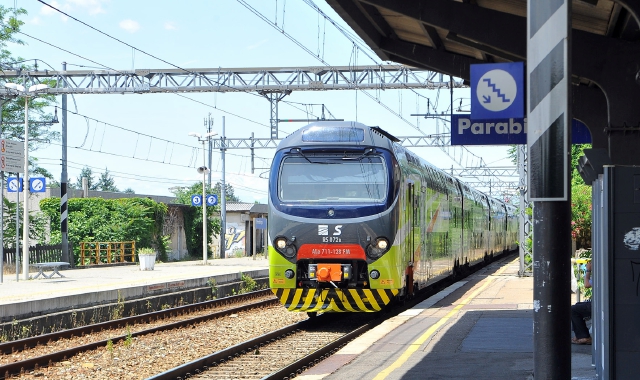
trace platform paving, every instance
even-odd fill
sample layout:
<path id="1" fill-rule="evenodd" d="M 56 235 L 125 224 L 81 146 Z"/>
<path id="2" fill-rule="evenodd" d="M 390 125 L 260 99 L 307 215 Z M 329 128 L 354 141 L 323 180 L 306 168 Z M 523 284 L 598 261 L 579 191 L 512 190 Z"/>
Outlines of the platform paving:
<path id="1" fill-rule="evenodd" d="M 410 380 L 437 379 L 533 379 L 533 278 L 518 276 L 518 259 L 501 262 L 497 262 L 446 289 L 415 307 L 389 320 L 348 344 L 336 354 L 296 378 L 301 380 L 340 379 Z M 591 365 L 591 346 L 572 346 L 572 379 L 596 379 L 595 369 Z"/>

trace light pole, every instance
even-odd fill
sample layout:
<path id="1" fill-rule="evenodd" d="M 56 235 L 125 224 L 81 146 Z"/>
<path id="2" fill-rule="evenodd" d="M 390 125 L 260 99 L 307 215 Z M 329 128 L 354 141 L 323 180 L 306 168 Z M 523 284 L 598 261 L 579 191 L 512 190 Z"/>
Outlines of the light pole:
<path id="1" fill-rule="evenodd" d="M 208 241 L 207 236 L 207 218 L 206 205 L 207 201 L 206 196 L 206 179 L 207 175 L 210 171 L 206 164 L 205 142 L 209 141 L 209 139 L 218 134 L 215 132 L 210 132 L 202 136 L 196 133 L 192 132 L 188 136 L 193 136 L 197 138 L 200 143 L 201 141 L 203 148 L 203 166 L 199 167 L 197 170 L 199 174 L 202 174 L 202 197 L 203 241 L 203 264 L 207 266 L 208 252 L 207 246 Z"/>
<path id="2" fill-rule="evenodd" d="M 23 222 L 23 280 L 29 280 L 29 207 L 28 203 L 29 189 L 29 181 L 28 170 L 29 166 L 28 161 L 28 146 L 29 140 L 28 136 L 29 132 L 28 123 L 28 103 L 29 97 L 35 96 L 38 91 L 49 88 L 49 86 L 45 84 L 39 84 L 31 86 L 28 90 L 21 85 L 13 83 L 4 83 L 5 87 L 16 90 L 24 97 L 25 101 L 24 140 L 24 174 L 23 178 L 24 183 L 23 190 L 23 207 L 24 211 Z"/>

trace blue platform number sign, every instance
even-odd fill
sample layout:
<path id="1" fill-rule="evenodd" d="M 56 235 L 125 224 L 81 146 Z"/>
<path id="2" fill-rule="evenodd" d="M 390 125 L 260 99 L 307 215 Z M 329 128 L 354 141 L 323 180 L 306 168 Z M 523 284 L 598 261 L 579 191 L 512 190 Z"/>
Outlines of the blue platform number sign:
<path id="1" fill-rule="evenodd" d="M 29 180 L 30 192 L 35 193 L 41 192 L 45 192 L 46 188 L 46 184 L 45 179 L 44 177 L 32 177 L 34 178 L 29 178 Z"/>
<path id="2" fill-rule="evenodd" d="M 266 229 L 267 221 L 267 219 L 265 218 L 255 218 L 255 228 L 259 230 L 261 230 Z"/>
<path id="3" fill-rule="evenodd" d="M 217 205 L 218 201 L 218 196 L 214 194 L 215 195 L 207 195 L 206 198 L 206 202 L 207 206 L 213 206 Z"/>
<path id="4" fill-rule="evenodd" d="M 192 195 L 191 198 L 191 202 L 192 206 L 202 206 L 202 195 Z"/>
<path id="5" fill-rule="evenodd" d="M 471 65 L 470 71 L 471 83 L 471 119 L 476 120 L 522 118 L 525 116 L 524 111 L 524 62 L 515 62 L 514 63 L 480 64 Z"/>
<path id="6" fill-rule="evenodd" d="M 23 190 L 23 178 L 20 178 L 19 183 L 17 177 L 8 177 L 7 182 L 7 191 L 10 192 L 22 192 Z"/>

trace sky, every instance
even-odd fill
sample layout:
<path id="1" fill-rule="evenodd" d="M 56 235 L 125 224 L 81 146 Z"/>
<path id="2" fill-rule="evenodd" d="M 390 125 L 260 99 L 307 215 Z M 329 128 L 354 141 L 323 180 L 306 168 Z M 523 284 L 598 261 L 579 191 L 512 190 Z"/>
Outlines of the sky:
<path id="1" fill-rule="evenodd" d="M 368 49 L 353 46 L 365 46 L 333 10 L 323 0 L 184 0 L 179 2 L 162 0 L 42 0 L 108 35 L 103 34 L 56 11 L 36 0 L 0 0 L 5 7 L 24 8 L 29 13 L 19 18 L 25 22 L 18 36 L 26 45 L 8 44 L 13 56 L 25 59 L 38 59 L 39 69 L 61 70 L 64 61 L 68 70 L 98 69 L 102 66 L 122 70 L 146 69 L 205 68 L 304 67 L 324 65 L 319 58 L 333 66 L 387 64 Z M 75 183 L 82 167 L 91 167 L 96 181 L 99 174 L 108 169 L 120 191 L 130 187 L 139 195 L 172 195 L 171 188 L 191 185 L 203 179 L 195 169 L 203 163 L 202 145 L 189 132 L 205 133 L 204 119 L 210 116 L 213 120 L 213 130 L 221 136 L 223 115 L 225 119 L 225 133 L 228 138 L 270 137 L 270 105 L 266 99 L 254 93 L 189 93 L 183 94 L 74 95 L 69 101 L 68 109 L 84 116 L 68 114 L 68 170 L 70 182 Z M 383 105 L 378 104 L 361 91 L 295 91 L 279 104 L 280 119 L 307 118 L 307 112 L 320 117 L 322 104 L 336 118 L 379 126 L 395 136 L 419 136 L 443 131 L 445 122 L 410 115 L 427 112 L 427 104 L 437 104 L 437 112 L 447 111 L 450 106 L 449 90 L 404 90 L 370 91 Z M 267 202 L 267 174 L 275 149 L 256 149 L 255 173 L 251 173 L 250 151 L 246 149 L 231 149 L 226 152 L 225 180 L 233 186 L 235 194 L 244 202 Z M 461 168 L 450 156 L 455 156 L 465 166 L 474 166 L 478 160 L 460 148 L 450 149 L 447 156 L 440 147 L 410 149 L 439 168 Z M 61 144 L 56 142 L 29 153 L 58 179 L 61 174 Z M 489 167 L 514 166 L 507 157 L 507 147 L 468 147 L 468 151 L 482 158 Z M 453 106 L 469 109 L 469 89 L 455 89 Z M 220 152 L 213 150 L 212 183 L 220 181 L 222 174 Z M 303 127 L 305 123 L 280 123 L 279 138 Z M 334 23 L 350 31 L 346 36 L 335 27 Z M 310 4 L 316 4 L 326 16 L 319 14 Z M 109 35 L 127 43 L 135 49 L 113 39 Z M 53 130 L 60 131 L 60 124 L 54 124 Z M 299 47 L 304 45 L 312 54 Z"/>

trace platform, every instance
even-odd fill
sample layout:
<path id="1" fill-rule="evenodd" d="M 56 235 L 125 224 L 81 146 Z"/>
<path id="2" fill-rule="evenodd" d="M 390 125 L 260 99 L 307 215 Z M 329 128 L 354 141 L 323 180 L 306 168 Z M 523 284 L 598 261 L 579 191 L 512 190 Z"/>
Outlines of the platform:
<path id="1" fill-rule="evenodd" d="M 17 282 L 15 274 L 5 274 L 0 289 L 0 320 L 25 315 L 36 315 L 68 309 L 94 305 L 117 301 L 119 296 L 124 299 L 134 299 L 162 291 L 170 291 L 210 286 L 209 280 L 213 279 L 220 284 L 239 278 L 240 271 L 254 278 L 268 277 L 268 259 L 244 257 L 208 260 L 208 265 L 203 265 L 201 261 L 190 261 L 163 263 L 156 263 L 154 270 L 141 271 L 139 265 L 111 266 L 101 266 L 79 269 L 67 269 L 61 270 L 65 277 L 39 278 L 27 280 L 22 280 L 22 274 Z"/>
<path id="2" fill-rule="evenodd" d="M 342 379 L 406 380 L 413 379 L 509 379 L 533 379 L 533 277 L 518 277 L 519 261 L 510 259 L 501 263 L 497 262 L 456 283 L 413 308 L 389 320 L 348 344 L 334 355 L 300 375 L 297 380 Z M 572 346 L 572 379 L 596 379 L 595 369 L 591 364 L 591 346 Z"/>

